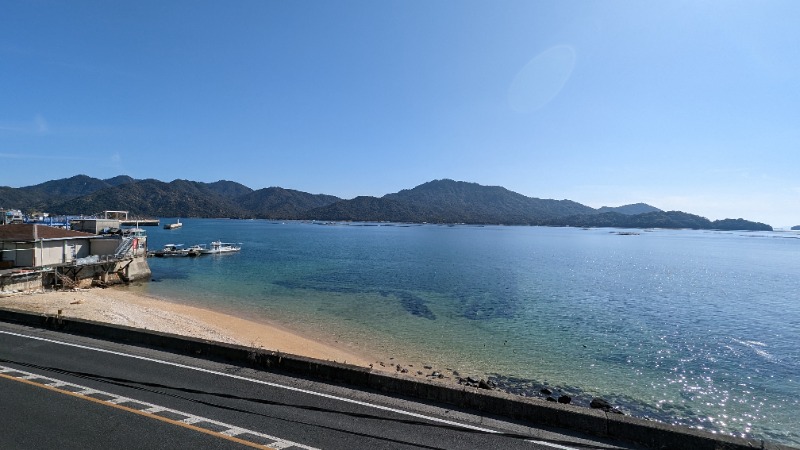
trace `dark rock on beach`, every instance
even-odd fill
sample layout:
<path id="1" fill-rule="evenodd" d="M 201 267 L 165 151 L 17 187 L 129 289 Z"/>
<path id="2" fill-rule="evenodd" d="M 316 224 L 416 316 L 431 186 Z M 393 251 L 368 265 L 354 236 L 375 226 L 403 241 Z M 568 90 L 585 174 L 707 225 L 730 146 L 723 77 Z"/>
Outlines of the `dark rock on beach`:
<path id="1" fill-rule="evenodd" d="M 601 398 L 593 398 L 590 403 L 590 407 L 594 409 L 600 409 L 606 412 L 609 412 L 617 414 L 623 414 L 623 412 L 618 409 L 613 407 L 609 402 Z"/>
<path id="2" fill-rule="evenodd" d="M 497 385 L 494 381 L 490 380 L 479 379 L 474 377 L 460 378 L 459 376 L 458 383 L 466 386 L 479 388 L 481 389 L 492 390 L 497 388 Z M 443 378 L 443 374 L 439 374 L 438 378 Z"/>
<path id="3" fill-rule="evenodd" d="M 572 399 L 570 396 L 566 395 L 562 395 L 557 399 L 558 403 L 565 404 L 570 404 L 572 400 Z"/>
<path id="4" fill-rule="evenodd" d="M 493 374 L 487 379 L 495 384 L 495 389 L 510 394 L 533 398 L 538 398 L 544 401 L 548 397 L 552 397 L 556 400 L 570 405 L 589 408 L 594 399 L 597 406 L 607 406 L 606 412 L 625 415 L 663 422 L 668 422 L 691 427 L 707 426 L 707 423 L 698 417 L 698 412 L 686 406 L 678 404 L 666 404 L 658 406 L 653 405 L 627 395 L 616 393 L 609 393 L 601 399 L 596 392 L 588 392 L 578 386 L 570 385 L 561 385 L 555 386 L 546 381 L 505 376 L 500 374 Z M 459 379 L 459 383 L 463 385 L 470 385 L 466 379 Z M 552 394 L 544 394 L 543 389 L 549 390 Z"/>
<path id="5" fill-rule="evenodd" d="M 601 409 L 607 412 L 611 410 L 612 409 L 612 405 L 607 401 L 601 398 L 593 398 L 590 403 L 590 407 L 594 409 Z"/>

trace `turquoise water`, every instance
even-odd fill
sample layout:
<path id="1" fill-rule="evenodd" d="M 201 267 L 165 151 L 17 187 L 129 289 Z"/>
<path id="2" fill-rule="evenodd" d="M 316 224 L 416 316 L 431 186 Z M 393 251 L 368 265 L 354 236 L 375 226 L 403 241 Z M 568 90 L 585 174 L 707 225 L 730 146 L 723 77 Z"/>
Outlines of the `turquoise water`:
<path id="1" fill-rule="evenodd" d="M 534 396 L 544 384 L 571 394 L 579 404 L 596 395 L 609 399 L 630 414 L 737 435 L 800 445 L 797 428 L 800 405 L 800 234 L 671 230 L 637 231 L 639 235 L 620 235 L 609 229 L 411 225 L 323 225 L 289 222 L 184 219 L 182 230 L 148 229 L 151 250 L 168 243 L 194 244 L 218 240 L 243 243 L 241 253 L 197 258 L 150 258 L 154 281 L 144 287 L 151 294 L 232 313 L 284 323 L 291 328 L 381 354 L 458 369 L 462 374 L 493 375 L 502 388 Z"/>

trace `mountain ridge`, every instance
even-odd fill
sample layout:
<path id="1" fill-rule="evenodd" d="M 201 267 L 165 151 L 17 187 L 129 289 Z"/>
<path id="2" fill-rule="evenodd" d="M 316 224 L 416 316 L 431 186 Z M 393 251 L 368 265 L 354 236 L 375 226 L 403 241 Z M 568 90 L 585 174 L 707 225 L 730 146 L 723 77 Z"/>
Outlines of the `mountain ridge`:
<path id="1" fill-rule="evenodd" d="M 222 180 L 209 183 L 178 179 L 168 182 L 151 179 L 138 180 L 125 175 L 102 180 L 82 175 L 20 188 L 0 187 L 0 205 L 31 211 L 47 211 L 57 214 L 91 214 L 106 210 L 127 209 L 133 216 L 255 218 L 285 220 L 370 221 L 563 226 L 640 228 L 674 228 L 772 230 L 769 225 L 740 219 L 709 220 L 703 217 L 679 211 L 664 211 L 643 203 L 596 209 L 570 200 L 557 200 L 528 197 L 499 186 L 485 186 L 478 183 L 440 179 L 379 197 L 361 196 L 347 200 L 324 194 L 314 194 L 278 187 L 255 190 L 234 181 Z"/>

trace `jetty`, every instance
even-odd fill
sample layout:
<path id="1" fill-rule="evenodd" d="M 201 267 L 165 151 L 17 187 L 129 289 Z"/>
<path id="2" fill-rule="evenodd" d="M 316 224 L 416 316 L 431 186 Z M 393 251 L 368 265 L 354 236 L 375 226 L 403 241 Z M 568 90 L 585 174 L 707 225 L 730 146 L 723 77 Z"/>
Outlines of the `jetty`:
<path id="1" fill-rule="evenodd" d="M 109 220 L 119 220 L 120 224 L 124 226 L 159 226 L 159 219 L 143 218 L 129 218 L 129 211 L 112 211 L 103 211 L 102 215 L 98 218 Z"/>

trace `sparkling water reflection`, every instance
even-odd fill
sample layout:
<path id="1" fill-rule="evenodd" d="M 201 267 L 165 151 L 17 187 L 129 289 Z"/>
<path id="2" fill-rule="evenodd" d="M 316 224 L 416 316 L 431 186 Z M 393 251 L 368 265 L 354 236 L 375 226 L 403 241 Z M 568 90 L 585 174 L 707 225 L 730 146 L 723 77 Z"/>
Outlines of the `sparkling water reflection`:
<path id="1" fill-rule="evenodd" d="M 633 235 L 618 235 L 617 230 L 525 227 L 319 225 L 303 223 L 183 219 L 184 228 L 168 231 L 154 228 L 150 233 L 151 248 L 174 242 L 190 244 L 220 240 L 244 243 L 241 253 L 211 257 L 150 260 L 156 282 L 146 285 L 150 293 L 252 317 L 268 318 L 315 335 L 323 335 L 381 353 L 458 368 L 462 373 L 491 374 L 508 390 L 534 396 L 545 383 L 575 396 L 578 403 L 598 394 L 613 401 L 629 413 L 721 432 L 800 444 L 795 418 L 800 414 L 798 378 L 800 374 L 800 294 L 800 241 L 798 234 L 653 230 Z"/>

